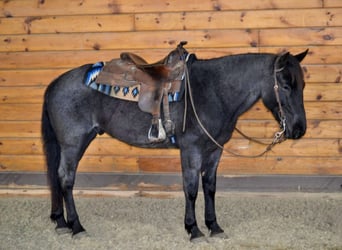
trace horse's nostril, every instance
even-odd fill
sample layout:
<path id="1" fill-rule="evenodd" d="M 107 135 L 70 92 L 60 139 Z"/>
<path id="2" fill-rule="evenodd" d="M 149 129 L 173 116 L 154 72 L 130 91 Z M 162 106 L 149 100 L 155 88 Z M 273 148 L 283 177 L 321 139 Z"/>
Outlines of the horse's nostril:
<path id="1" fill-rule="evenodd" d="M 295 131 L 293 135 L 293 139 L 299 139 L 302 135 L 302 133 L 301 132 L 297 130 L 298 131 Z"/>
<path id="2" fill-rule="evenodd" d="M 305 129 L 302 128 L 302 126 L 297 126 L 294 130 L 292 134 L 292 138 L 294 139 L 298 139 L 302 137 L 305 133 Z"/>
<path id="3" fill-rule="evenodd" d="M 306 130 L 306 125 L 298 124 L 291 129 L 290 128 L 292 127 L 288 127 L 285 134 L 288 139 L 298 139 L 302 137 L 305 134 Z"/>

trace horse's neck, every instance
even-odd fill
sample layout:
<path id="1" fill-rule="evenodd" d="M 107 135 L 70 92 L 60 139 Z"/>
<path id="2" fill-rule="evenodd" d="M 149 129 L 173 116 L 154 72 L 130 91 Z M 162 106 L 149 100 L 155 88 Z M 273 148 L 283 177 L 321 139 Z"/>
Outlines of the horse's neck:
<path id="1" fill-rule="evenodd" d="M 271 79 L 272 75 L 271 70 L 272 58 L 268 55 L 262 55 L 248 54 L 246 55 L 229 56 L 210 60 L 200 61 L 195 72 L 192 73 L 199 73 L 201 69 L 206 72 L 205 83 L 202 83 L 203 93 L 215 91 L 215 96 L 221 100 L 223 104 L 223 108 L 229 113 L 233 114 L 237 117 L 246 111 L 256 102 L 260 99 L 261 95 L 262 82 Z"/>

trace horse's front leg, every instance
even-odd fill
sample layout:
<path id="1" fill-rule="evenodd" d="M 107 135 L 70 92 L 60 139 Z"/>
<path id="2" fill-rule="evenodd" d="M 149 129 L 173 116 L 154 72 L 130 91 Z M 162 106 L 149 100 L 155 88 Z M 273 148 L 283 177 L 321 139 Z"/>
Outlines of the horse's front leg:
<path id="1" fill-rule="evenodd" d="M 195 205 L 197 197 L 199 184 L 199 177 L 202 159 L 201 161 L 201 157 L 202 158 L 200 154 L 195 153 L 191 150 L 181 150 L 182 169 L 183 183 L 183 188 L 185 196 L 185 217 L 184 221 L 186 230 L 190 236 L 190 240 L 192 241 L 199 238 L 205 235 L 199 230 L 196 219 L 195 209 Z"/>
<path id="2" fill-rule="evenodd" d="M 222 150 L 218 149 L 203 159 L 202 169 L 201 171 L 202 179 L 202 183 L 204 195 L 205 203 L 205 223 L 208 228 L 210 232 L 210 236 L 214 236 L 226 238 L 227 237 L 224 232 L 218 224 L 216 217 L 215 205 L 216 183 L 216 176 L 219 160 L 221 156 Z"/>

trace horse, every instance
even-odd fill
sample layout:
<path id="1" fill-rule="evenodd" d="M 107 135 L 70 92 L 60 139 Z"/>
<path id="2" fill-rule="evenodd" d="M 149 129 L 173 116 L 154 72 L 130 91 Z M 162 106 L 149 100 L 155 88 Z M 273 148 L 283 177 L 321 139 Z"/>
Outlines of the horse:
<path id="1" fill-rule="evenodd" d="M 298 139 L 306 133 L 306 118 L 303 97 L 303 90 L 305 85 L 303 73 L 300 62 L 306 57 L 308 50 L 293 56 L 288 52 L 280 54 L 264 53 L 251 53 L 225 56 L 208 59 L 200 59 L 182 47 L 180 58 L 186 64 L 183 80 L 185 92 L 179 102 L 169 103 L 170 116 L 174 124 L 174 140 L 166 140 L 152 144 L 146 136 L 150 127 L 151 118 L 149 114 L 140 110 L 137 103 L 110 97 L 85 85 L 84 80 L 92 64 L 87 64 L 70 70 L 52 81 L 45 91 L 42 113 L 42 136 L 47 165 L 47 173 L 51 194 L 51 220 L 56 223 L 56 232 L 61 233 L 71 233 L 73 237 L 86 233 L 77 213 L 73 196 L 73 190 L 77 166 L 89 144 L 100 134 L 106 133 L 113 137 L 130 145 L 147 148 L 178 148 L 180 152 L 183 188 L 185 199 L 184 227 L 192 242 L 205 236 L 198 227 L 195 211 L 195 205 L 198 194 L 199 182 L 201 177 L 205 204 L 205 224 L 209 231 L 209 236 L 227 237 L 223 229 L 219 226 L 215 209 L 216 177 L 218 164 L 223 151 L 222 145 L 228 142 L 232 135 L 239 116 L 248 110 L 260 99 L 280 125 L 284 139 Z M 64 217 L 64 203 L 66 212 Z"/>

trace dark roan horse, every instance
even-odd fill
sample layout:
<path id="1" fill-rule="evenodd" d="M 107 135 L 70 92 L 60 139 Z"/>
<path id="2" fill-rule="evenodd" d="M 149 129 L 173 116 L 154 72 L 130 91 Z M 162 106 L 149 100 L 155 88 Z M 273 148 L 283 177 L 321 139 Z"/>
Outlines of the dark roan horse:
<path id="1" fill-rule="evenodd" d="M 216 177 L 217 168 L 223 149 L 216 144 L 224 145 L 231 137 L 238 118 L 260 99 L 283 128 L 284 137 L 288 139 L 297 139 L 303 136 L 306 130 L 306 119 L 303 101 L 304 78 L 300 63 L 306 55 L 307 51 L 294 56 L 289 53 L 275 54 L 242 54 L 204 60 L 198 59 L 195 54 L 190 54 L 180 45 L 181 49 L 180 60 L 186 60 L 184 81 L 188 80 L 187 92 L 179 102 L 169 103 L 170 115 L 175 127 L 174 134 L 177 140 L 175 144 L 167 140 L 152 144 L 146 136 L 150 127 L 151 115 L 140 110 L 137 103 L 113 98 L 103 94 L 84 85 L 86 74 L 92 65 L 88 64 L 71 70 L 58 77 L 48 87 L 45 94 L 42 116 L 42 131 L 48 170 L 48 177 L 51 190 L 51 219 L 57 224 L 56 229 L 58 233 L 70 232 L 74 235 L 81 235 L 85 230 L 81 224 L 77 213 L 72 193 L 78 164 L 88 146 L 98 134 L 106 133 L 119 140 L 135 146 L 150 148 L 180 148 L 183 186 L 185 197 L 185 228 L 192 241 L 204 236 L 197 224 L 195 212 L 195 204 L 198 193 L 199 181 L 201 177 L 205 203 L 205 222 L 211 236 L 226 236 L 217 221 L 215 209 Z M 64 216 L 64 203 L 67 217 Z M 279 86 L 275 91 L 274 85 Z"/>

